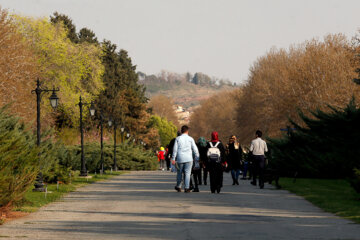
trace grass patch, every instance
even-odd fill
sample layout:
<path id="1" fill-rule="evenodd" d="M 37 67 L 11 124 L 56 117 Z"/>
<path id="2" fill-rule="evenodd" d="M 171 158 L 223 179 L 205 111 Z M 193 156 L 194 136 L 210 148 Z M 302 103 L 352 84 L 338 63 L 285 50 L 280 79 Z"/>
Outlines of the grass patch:
<path id="1" fill-rule="evenodd" d="M 31 188 L 25 195 L 24 199 L 19 205 L 14 207 L 13 211 L 31 212 L 35 212 L 41 207 L 47 204 L 58 200 L 67 193 L 75 191 L 79 187 L 99 181 L 107 180 L 108 179 L 122 174 L 125 172 L 111 172 L 113 173 L 102 174 L 104 175 L 96 174 L 98 175 L 90 174 L 88 175 L 93 177 L 91 178 L 77 177 L 72 180 L 71 184 L 60 184 L 57 191 L 57 184 L 48 184 L 47 187 L 48 193 L 46 194 L 43 192 L 33 192 Z"/>
<path id="2" fill-rule="evenodd" d="M 303 197 L 310 202 L 319 207 L 325 211 L 336 214 L 336 215 L 353 221 L 360 224 L 360 194 L 355 191 L 350 185 L 348 181 L 344 180 L 322 179 L 297 179 L 294 184 L 292 178 L 280 178 L 280 184 L 282 188 L 294 193 Z"/>

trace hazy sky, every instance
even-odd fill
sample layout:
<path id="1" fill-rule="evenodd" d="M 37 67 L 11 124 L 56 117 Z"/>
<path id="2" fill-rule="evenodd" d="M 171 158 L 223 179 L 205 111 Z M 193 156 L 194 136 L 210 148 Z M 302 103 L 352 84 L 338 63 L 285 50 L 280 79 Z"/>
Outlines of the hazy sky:
<path id="1" fill-rule="evenodd" d="M 284 47 L 316 37 L 320 38 L 329 33 L 343 33 L 350 37 L 355 35 L 360 26 L 360 0 L 354 0 L 0 0 L 1 8 L 7 8 L 12 12 L 35 16 L 49 16 L 55 11 L 69 15 L 73 20 L 78 30 L 83 27 L 87 27 L 93 30 L 100 40 L 108 39 L 122 48 L 127 50 L 140 71 L 150 74 L 166 70 L 182 73 L 189 71 L 193 73 L 198 72 L 206 73 L 211 76 L 227 78 L 233 81 L 241 82 L 247 78 L 249 68 L 258 57 L 264 54 L 272 47 Z"/>

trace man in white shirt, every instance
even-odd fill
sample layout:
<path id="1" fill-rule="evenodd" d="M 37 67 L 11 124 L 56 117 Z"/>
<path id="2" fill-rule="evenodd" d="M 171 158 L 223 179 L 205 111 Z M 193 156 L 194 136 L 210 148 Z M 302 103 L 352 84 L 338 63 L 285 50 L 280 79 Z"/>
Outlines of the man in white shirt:
<path id="1" fill-rule="evenodd" d="M 265 154 L 268 150 L 267 145 L 265 141 L 261 139 L 262 135 L 262 131 L 258 130 L 256 132 L 256 139 L 252 140 L 250 148 L 250 152 L 252 152 L 253 168 L 253 181 L 250 183 L 256 186 L 256 178 L 258 174 L 259 176 L 259 185 L 262 190 L 264 187 L 264 178 L 265 158 Z"/>

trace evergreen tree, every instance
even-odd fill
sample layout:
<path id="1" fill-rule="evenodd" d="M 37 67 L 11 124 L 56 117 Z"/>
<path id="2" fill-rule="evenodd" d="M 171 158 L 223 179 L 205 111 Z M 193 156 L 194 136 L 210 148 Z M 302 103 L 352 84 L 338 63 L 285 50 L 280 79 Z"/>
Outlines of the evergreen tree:
<path id="1" fill-rule="evenodd" d="M 199 74 L 197 73 L 195 73 L 194 77 L 192 79 L 192 83 L 198 85 L 200 84 Z"/>
<path id="2" fill-rule="evenodd" d="M 130 127 L 132 132 L 138 132 L 142 127 L 140 124 L 139 119 L 146 116 L 145 112 L 146 108 L 145 104 L 148 100 L 145 96 L 145 88 L 138 83 L 138 76 L 136 72 L 136 66 L 133 65 L 131 59 L 125 50 L 116 51 L 117 46 L 109 41 L 105 40 L 102 44 L 104 55 L 103 53 L 102 62 L 105 68 L 103 79 L 105 87 L 98 99 L 98 106 L 105 115 L 110 116 L 118 123 L 122 123 Z"/>
<path id="3" fill-rule="evenodd" d="M 72 42 L 77 43 L 80 41 L 76 32 L 76 27 L 73 23 L 71 18 L 64 14 L 61 14 L 57 12 L 54 12 L 53 16 L 50 16 L 50 21 L 55 24 L 55 23 L 62 22 L 68 31 L 68 37 Z"/>
<path id="4" fill-rule="evenodd" d="M 78 35 L 79 43 L 86 42 L 93 44 L 97 44 L 99 43 L 97 38 L 94 32 L 91 30 L 87 28 L 82 28 L 79 33 Z"/>
<path id="5" fill-rule="evenodd" d="M 360 109 L 356 107 L 355 101 L 353 100 L 343 109 L 337 109 L 330 106 L 331 112 L 327 112 L 319 110 L 312 112 L 311 117 L 306 116 L 303 112 L 299 114 L 304 124 L 298 124 L 291 121 L 296 130 L 289 135 L 279 139 L 270 139 L 272 151 L 273 166 L 285 173 L 290 173 L 297 172 L 302 176 L 335 178 L 350 177 L 354 174 L 354 169 L 360 167 L 360 163 L 359 159 L 360 151 L 358 137 L 360 130 Z"/>
<path id="6" fill-rule="evenodd" d="M 5 112 L 5 108 L 1 108 L 0 111 L 0 213 L 4 210 L 12 205 L 13 203 L 21 200 L 26 192 L 32 185 L 35 179 L 39 169 L 38 152 L 33 134 L 25 131 L 25 126 L 18 121 L 18 119 L 9 115 Z"/>

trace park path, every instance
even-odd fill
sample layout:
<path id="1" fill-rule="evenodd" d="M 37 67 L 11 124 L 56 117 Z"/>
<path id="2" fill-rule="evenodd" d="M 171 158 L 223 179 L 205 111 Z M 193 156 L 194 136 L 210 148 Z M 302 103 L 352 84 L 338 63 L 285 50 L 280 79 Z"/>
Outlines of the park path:
<path id="1" fill-rule="evenodd" d="M 201 186 L 200 193 L 178 193 L 173 190 L 175 177 L 172 172 L 135 172 L 115 177 L 109 181 L 96 183 L 81 188 L 76 192 L 68 194 L 63 200 L 42 208 L 37 212 L 20 219 L 12 221 L 0 227 L 0 239 L 17 239 L 21 238 L 32 239 L 151 239 L 303 239 L 360 239 L 360 225 L 345 220 L 324 212 L 303 199 L 283 190 L 275 190 L 271 185 L 266 185 L 262 190 L 250 185 L 246 180 L 240 181 L 240 186 L 232 186 L 229 174 L 225 174 L 224 187 L 221 194 L 211 194 L 208 186 Z"/>

